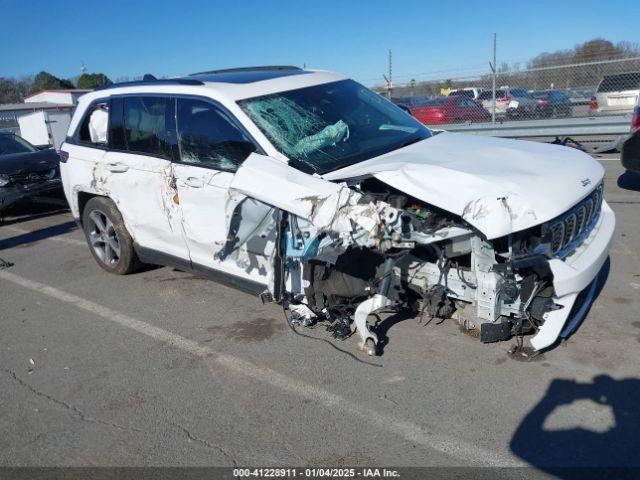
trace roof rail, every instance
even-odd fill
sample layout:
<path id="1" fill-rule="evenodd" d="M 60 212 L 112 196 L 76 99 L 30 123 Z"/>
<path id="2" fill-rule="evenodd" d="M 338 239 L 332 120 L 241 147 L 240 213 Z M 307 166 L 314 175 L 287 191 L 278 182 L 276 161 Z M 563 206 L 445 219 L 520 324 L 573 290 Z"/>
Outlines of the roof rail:
<path id="1" fill-rule="evenodd" d="M 121 87 L 138 86 L 147 85 L 205 85 L 202 81 L 194 79 L 184 78 L 177 78 L 175 79 L 145 80 L 116 83 L 106 86 L 99 87 L 94 90 L 96 91 L 103 90 Z"/>
<path id="2" fill-rule="evenodd" d="M 277 65 L 271 66 L 264 66 L 244 67 L 240 67 L 224 69 L 205 71 L 189 74 L 189 76 L 206 75 L 210 74 L 231 73 L 243 72 L 264 71 L 271 71 L 275 70 L 288 71 L 303 71 L 300 67 L 295 66 Z"/>

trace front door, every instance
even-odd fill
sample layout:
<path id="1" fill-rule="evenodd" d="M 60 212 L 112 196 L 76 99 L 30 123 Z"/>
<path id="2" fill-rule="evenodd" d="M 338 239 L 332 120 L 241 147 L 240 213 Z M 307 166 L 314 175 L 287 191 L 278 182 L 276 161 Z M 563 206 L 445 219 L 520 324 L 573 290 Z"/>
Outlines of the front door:
<path id="1" fill-rule="evenodd" d="M 173 163 L 173 174 L 179 198 L 183 230 L 191 261 L 195 264 L 218 270 L 266 285 L 269 268 L 268 258 L 274 246 L 273 237 L 274 215 L 273 208 L 229 191 L 229 186 L 236 170 L 249 154 L 257 150 L 256 145 L 224 109 L 207 100 L 178 98 L 176 110 L 179 159 Z"/>

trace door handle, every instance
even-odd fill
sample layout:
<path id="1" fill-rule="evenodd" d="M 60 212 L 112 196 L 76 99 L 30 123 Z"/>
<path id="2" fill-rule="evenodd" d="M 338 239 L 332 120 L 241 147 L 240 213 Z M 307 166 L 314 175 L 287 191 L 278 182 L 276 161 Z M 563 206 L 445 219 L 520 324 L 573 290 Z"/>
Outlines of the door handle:
<path id="1" fill-rule="evenodd" d="M 184 183 L 188 186 L 195 188 L 201 188 L 204 186 L 204 182 L 202 178 L 194 177 L 186 177 L 188 178 L 184 179 Z"/>
<path id="2" fill-rule="evenodd" d="M 129 168 L 128 166 L 122 163 L 118 162 L 110 162 L 112 163 L 107 163 L 106 168 L 109 171 L 115 173 L 119 173 L 126 172 Z"/>

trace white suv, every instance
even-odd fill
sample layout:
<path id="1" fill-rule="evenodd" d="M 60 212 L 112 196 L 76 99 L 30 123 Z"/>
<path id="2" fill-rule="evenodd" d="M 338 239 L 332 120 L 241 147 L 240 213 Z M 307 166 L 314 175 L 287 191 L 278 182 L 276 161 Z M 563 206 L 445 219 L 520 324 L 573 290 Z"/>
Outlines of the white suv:
<path id="1" fill-rule="evenodd" d="M 290 320 L 301 326 L 326 321 L 336 337 L 358 332 L 361 348 L 375 355 L 377 338 L 366 322 L 374 311 L 409 309 L 428 317 L 453 318 L 488 342 L 535 333 L 530 344 L 538 350 L 549 346 L 576 327 L 594 294 L 595 280 L 607 257 L 615 220 L 602 195 L 603 168 L 581 151 L 555 145 L 445 133 L 436 135 L 392 103 L 355 82 L 338 74 L 287 67 L 263 67 L 209 72 L 181 78 L 117 84 L 82 96 L 61 152 L 63 185 L 73 214 L 83 229 L 95 259 L 107 271 L 119 274 L 132 273 L 142 262 L 172 266 L 206 275 L 259 294 L 263 301 L 279 302 L 291 312 Z"/>

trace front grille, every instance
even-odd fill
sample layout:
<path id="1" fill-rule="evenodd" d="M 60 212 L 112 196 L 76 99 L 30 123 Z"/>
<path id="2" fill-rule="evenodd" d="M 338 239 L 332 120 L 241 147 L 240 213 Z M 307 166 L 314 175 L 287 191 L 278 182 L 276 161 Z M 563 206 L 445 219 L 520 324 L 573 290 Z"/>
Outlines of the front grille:
<path id="1" fill-rule="evenodd" d="M 603 184 L 601 183 L 590 195 L 568 211 L 546 224 L 543 228 L 543 233 L 548 234 L 554 255 L 561 258 L 565 257 L 579 246 L 589 234 L 599 217 L 601 209 L 603 196 Z"/>

